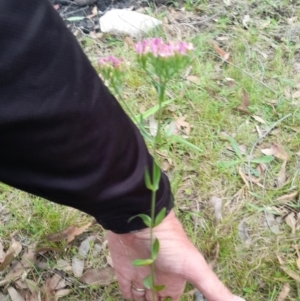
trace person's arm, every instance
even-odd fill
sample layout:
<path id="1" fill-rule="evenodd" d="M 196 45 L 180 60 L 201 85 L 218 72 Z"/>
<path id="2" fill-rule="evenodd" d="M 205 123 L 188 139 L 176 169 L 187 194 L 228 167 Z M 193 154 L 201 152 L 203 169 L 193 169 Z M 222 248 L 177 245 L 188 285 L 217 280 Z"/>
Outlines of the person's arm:
<path id="1" fill-rule="evenodd" d="M 85 56 L 74 38 L 47 0 L 0 0 L 0 136 L 1 140 L 0 155 L 0 181 L 55 202 L 76 208 L 93 216 L 107 229 L 110 248 L 121 290 L 125 296 L 137 300 L 152 300 L 149 291 L 140 296 L 131 288 L 132 284 L 141 285 L 145 272 L 142 268 L 135 269 L 132 265 L 132 260 L 149 256 L 149 232 L 140 219 L 135 219 L 129 224 L 128 219 L 137 214 L 143 213 L 150 214 L 150 191 L 145 187 L 144 180 L 145 167 L 152 168 L 153 161 L 138 130 L 103 84 Z M 156 212 L 165 206 L 169 214 L 158 227 L 154 228 L 154 235 L 159 238 L 161 247 L 155 273 L 158 284 L 166 284 L 167 288 L 160 293 L 170 297 L 177 301 L 184 287 L 186 279 L 194 283 L 196 287 L 203 291 L 210 301 L 235 301 L 234 297 L 208 268 L 203 258 L 187 238 L 172 210 L 172 197 L 167 177 L 163 173 L 157 196 Z"/>
<path id="2" fill-rule="evenodd" d="M 0 156 L 0 181 L 55 202 L 76 208 L 95 217 L 102 226 L 117 233 L 125 233 L 146 227 L 138 217 L 128 224 L 128 219 L 137 214 L 143 213 L 150 214 L 150 191 L 145 187 L 144 174 L 146 167 L 151 169 L 153 161 L 138 130 L 116 100 L 105 87 L 83 52 L 72 33 L 68 30 L 60 17 L 48 0 L 0 0 L 0 135 L 1 139 Z M 157 195 L 156 212 L 165 207 L 170 210 L 172 206 L 172 197 L 167 177 L 163 175 Z"/>

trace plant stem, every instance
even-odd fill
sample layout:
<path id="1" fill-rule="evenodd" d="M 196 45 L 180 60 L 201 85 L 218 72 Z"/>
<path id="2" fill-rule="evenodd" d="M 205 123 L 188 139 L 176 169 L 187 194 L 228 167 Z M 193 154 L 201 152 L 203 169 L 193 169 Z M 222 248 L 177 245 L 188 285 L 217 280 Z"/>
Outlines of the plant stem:
<path id="1" fill-rule="evenodd" d="M 164 100 L 165 94 L 165 86 L 166 86 L 164 82 L 160 81 L 159 84 L 158 98 L 159 102 L 158 117 L 158 125 L 156 134 L 153 145 L 153 161 L 155 166 L 156 162 L 156 156 L 157 158 L 156 151 L 157 145 L 160 140 L 161 119 L 162 113 L 162 104 Z M 153 252 L 153 247 L 154 241 L 153 232 L 155 217 L 156 190 L 152 190 L 151 201 L 151 216 L 152 224 L 150 230 L 150 241 L 151 259 L 155 260 L 154 259 Z M 154 267 L 154 261 L 151 265 L 151 281 L 153 285 L 155 285 L 155 281 L 154 277 L 155 272 Z M 152 288 L 152 300 L 154 301 L 155 299 L 155 294 L 156 292 L 154 288 Z M 155 178 L 154 168 L 155 168 L 153 165 L 152 179 L 152 183 L 156 182 L 155 181 L 154 176 Z"/>

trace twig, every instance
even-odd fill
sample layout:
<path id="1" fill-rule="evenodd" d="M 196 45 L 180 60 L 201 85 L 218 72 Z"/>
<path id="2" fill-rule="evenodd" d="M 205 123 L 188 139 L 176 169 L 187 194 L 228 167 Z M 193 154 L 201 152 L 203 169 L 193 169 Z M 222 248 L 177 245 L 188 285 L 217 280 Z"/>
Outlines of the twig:
<path id="1" fill-rule="evenodd" d="M 85 7 L 75 10 L 68 12 L 67 12 L 61 16 L 64 18 L 69 15 L 78 13 L 79 12 L 88 8 L 88 6 L 85 6 Z"/>
<path id="2" fill-rule="evenodd" d="M 248 175 L 250 178 L 250 174 L 251 160 L 252 156 L 255 149 L 259 142 L 261 142 L 276 126 L 284 120 L 292 116 L 292 113 L 290 113 L 288 114 L 277 121 L 260 137 L 256 140 L 251 149 L 250 152 L 248 159 Z M 253 186 L 251 180 L 250 182 L 251 190 L 253 190 Z"/>

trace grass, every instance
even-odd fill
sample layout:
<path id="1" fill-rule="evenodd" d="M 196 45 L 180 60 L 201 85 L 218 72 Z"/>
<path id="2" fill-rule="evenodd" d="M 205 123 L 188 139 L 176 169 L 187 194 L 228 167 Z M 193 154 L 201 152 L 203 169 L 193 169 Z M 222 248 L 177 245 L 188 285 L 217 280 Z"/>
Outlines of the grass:
<path id="1" fill-rule="evenodd" d="M 300 15 L 299 4 L 286 1 L 245 1 L 226 7 L 222 1 L 190 1 L 185 4 L 187 15 L 198 19 L 200 11 L 210 16 L 219 14 L 212 19 L 191 27 L 177 23 L 165 24 L 162 32 L 156 33 L 169 39 L 186 39 L 194 43 L 195 49 L 190 76 L 195 77 L 193 82 L 183 75 L 170 83 L 168 90 L 173 100 L 163 111 L 163 122 L 167 123 L 181 116 L 193 127 L 187 140 L 202 150 L 197 152 L 186 145 L 165 137 L 160 144 L 160 162 L 162 166 L 168 160 L 169 164 L 167 173 L 171 181 L 176 201 L 176 211 L 189 236 L 209 261 L 214 260 L 216 245 L 220 247 L 215 270 L 221 279 L 237 294 L 249 301 L 269 300 L 275 301 L 284 284 L 289 283 L 291 289 L 287 300 L 300 301 L 299 284 L 284 271 L 276 256 L 281 255 L 289 269 L 299 274 L 299 269 L 296 264 L 297 255 L 293 245 L 300 245 L 299 225 L 294 235 L 283 217 L 278 234 L 274 234 L 266 222 L 266 212 L 277 212 L 276 216 L 284 217 L 291 212 L 300 213 L 299 196 L 283 205 L 276 203 L 277 198 L 299 189 L 300 177 L 300 101 L 290 96 L 299 89 L 300 77 L 296 71 L 299 58 L 299 39 L 293 35 L 293 25 L 286 23 L 289 18 Z M 6 222 L 0 223 L 0 235 L 7 245 L 11 233 L 16 231 L 21 240 L 27 243 L 38 240 L 41 245 L 47 244 L 45 235 L 65 228 L 73 224 L 84 224 L 88 218 L 72 209 L 64 208 L 2 185 L 0 202 L 5 205 L 11 216 Z M 98 41 L 82 35 L 79 39 L 91 61 L 95 63 L 99 57 L 109 53 L 122 57 L 131 64 L 126 75 L 124 97 L 127 103 L 135 114 L 149 110 L 156 104 L 155 92 L 143 79 L 141 71 L 134 68 L 134 52 L 130 45 L 131 40 L 106 36 Z M 282 145 L 290 157 L 286 167 L 286 183 L 281 187 L 274 186 L 283 161 L 277 159 L 265 165 L 264 188 L 254 185 L 248 189 L 238 171 L 239 167 L 247 169 L 247 164 L 239 163 L 230 168 L 222 168 L 219 162 L 231 162 L 236 157 L 229 142 L 224 137 L 224 132 L 233 137 L 237 144 L 246 147 L 246 157 L 258 137 L 257 126 L 263 131 L 268 129 L 272 124 L 288 114 L 292 116 L 283 121 L 258 144 L 254 151 L 254 157 L 262 156 L 260 149 L 269 148 L 272 143 Z M 65 298 L 71 300 L 120 300 L 116 284 L 101 289 L 86 286 L 80 289 L 74 285 L 72 294 Z M 221 198 L 223 205 L 223 218 L 218 224 L 214 224 L 214 213 L 210 200 L 213 195 Z M 58 246 L 61 250 L 60 254 L 48 257 L 54 262 L 59 257 L 70 258 L 78 246 L 78 240 L 69 246 Z M 215 40 L 223 50 L 230 53 L 232 64 L 225 63 L 212 47 L 211 40 Z M 235 110 L 243 100 L 243 90 L 247 93 L 250 103 L 249 108 L 250 114 L 243 114 Z M 107 265 L 104 254 L 100 259 L 91 258 L 88 264 L 92 266 Z M 246 243 L 238 232 L 243 221 L 251 242 Z M 240 22 L 247 13 L 252 19 L 247 28 Z M 168 10 L 160 8 L 152 15 L 169 16 Z M 98 231 L 103 238 L 101 227 L 93 226 L 89 232 Z M 266 124 L 253 120 L 253 115 L 261 117 Z M 192 300 L 192 296 L 184 295 L 181 300 Z M 40 269 L 37 273 L 44 274 Z M 177 18 L 182 17 L 182 11 Z"/>

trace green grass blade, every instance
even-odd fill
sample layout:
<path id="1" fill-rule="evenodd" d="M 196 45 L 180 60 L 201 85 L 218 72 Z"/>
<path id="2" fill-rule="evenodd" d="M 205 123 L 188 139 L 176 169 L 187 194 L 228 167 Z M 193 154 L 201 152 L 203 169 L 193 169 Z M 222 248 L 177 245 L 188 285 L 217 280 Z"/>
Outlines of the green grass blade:
<path id="1" fill-rule="evenodd" d="M 145 112 L 144 113 L 135 115 L 135 118 L 138 119 L 146 119 L 157 112 L 158 112 L 159 108 L 159 104 L 155 105 L 149 109 Z M 172 102 L 174 101 L 174 99 L 170 99 L 165 101 L 162 103 L 162 108 L 166 106 Z"/>

